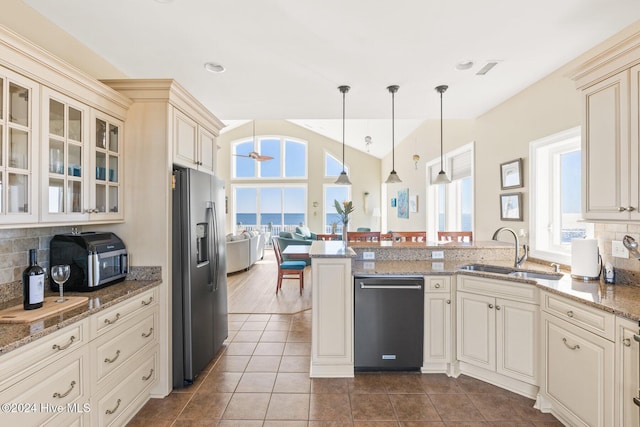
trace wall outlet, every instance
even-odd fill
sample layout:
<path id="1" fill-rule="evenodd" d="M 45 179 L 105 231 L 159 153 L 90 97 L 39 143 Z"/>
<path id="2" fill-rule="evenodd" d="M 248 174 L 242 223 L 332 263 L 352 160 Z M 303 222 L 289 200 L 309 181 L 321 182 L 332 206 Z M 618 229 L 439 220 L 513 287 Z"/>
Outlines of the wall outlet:
<path id="1" fill-rule="evenodd" d="M 432 270 L 437 271 L 443 271 L 444 269 L 444 263 L 442 262 L 432 262 Z"/>
<path id="2" fill-rule="evenodd" d="M 432 259 L 444 259 L 444 251 L 432 251 Z"/>
<path id="3" fill-rule="evenodd" d="M 374 270 L 375 268 L 375 263 L 373 262 L 364 262 L 363 264 L 363 268 L 366 270 Z"/>
<path id="4" fill-rule="evenodd" d="M 622 242 L 623 241 L 614 241 L 616 240 L 612 241 L 612 256 L 614 257 L 625 258 L 629 258 L 629 253 Z"/>
<path id="5" fill-rule="evenodd" d="M 373 252 L 363 252 L 363 259 L 366 260 L 374 260 L 375 258 L 375 253 Z"/>

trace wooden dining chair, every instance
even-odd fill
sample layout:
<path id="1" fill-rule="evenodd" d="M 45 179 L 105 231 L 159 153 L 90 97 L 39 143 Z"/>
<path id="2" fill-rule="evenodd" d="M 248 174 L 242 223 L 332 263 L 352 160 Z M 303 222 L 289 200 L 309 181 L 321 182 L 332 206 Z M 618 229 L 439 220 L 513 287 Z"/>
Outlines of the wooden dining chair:
<path id="1" fill-rule="evenodd" d="M 323 241 L 332 240 L 340 240 L 340 236 L 337 234 L 316 234 L 316 240 L 325 240 Z"/>
<path id="2" fill-rule="evenodd" d="M 473 233 L 469 231 L 438 231 L 438 241 L 442 241 L 465 242 L 473 242 Z"/>
<path id="3" fill-rule="evenodd" d="M 299 281 L 300 294 L 302 294 L 302 290 L 304 287 L 304 270 L 306 266 L 306 261 L 283 261 L 282 253 L 280 247 L 278 237 L 273 237 L 272 239 L 274 251 L 278 267 L 278 276 L 276 288 L 276 295 L 281 288 L 283 279 L 293 279 L 297 278 Z"/>
<path id="4" fill-rule="evenodd" d="M 347 237 L 348 241 L 357 242 L 380 242 L 380 232 L 347 232 Z"/>
<path id="5" fill-rule="evenodd" d="M 380 236 L 380 241 L 393 241 L 393 234 L 391 233 L 381 233 Z"/>
<path id="6" fill-rule="evenodd" d="M 426 242 L 426 231 L 422 231 L 420 232 L 392 232 L 393 240 L 397 242 L 404 242 L 402 241 L 411 242 Z"/>

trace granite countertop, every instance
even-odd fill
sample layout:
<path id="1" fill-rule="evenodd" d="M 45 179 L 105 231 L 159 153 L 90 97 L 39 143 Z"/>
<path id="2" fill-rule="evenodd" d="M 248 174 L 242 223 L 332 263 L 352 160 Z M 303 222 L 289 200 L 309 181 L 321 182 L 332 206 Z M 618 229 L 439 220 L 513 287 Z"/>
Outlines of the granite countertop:
<path id="1" fill-rule="evenodd" d="M 464 271 L 459 268 L 469 262 L 457 261 L 439 261 L 427 260 L 405 261 L 380 261 L 370 262 L 358 260 L 352 263 L 352 275 L 439 275 L 447 275 L 460 274 L 532 284 L 541 289 L 629 319 L 635 321 L 640 321 L 640 285 L 608 285 L 598 281 L 584 281 L 571 278 L 570 272 L 562 271 L 563 275 L 560 280 L 536 280 L 479 271 Z M 535 262 L 525 262 L 521 270 L 551 273 L 551 268 Z M 492 261 L 485 264 L 513 267 L 513 262 L 499 261 Z"/>
<path id="2" fill-rule="evenodd" d="M 356 257 L 356 252 L 351 248 L 345 245 L 345 242 L 341 241 L 313 241 L 309 254 L 313 258 L 352 258 Z"/>
<path id="3" fill-rule="evenodd" d="M 89 298 L 87 303 L 81 306 L 73 308 L 32 323 L 11 324 L 5 323 L 0 324 L 0 355 L 4 354 L 19 347 L 56 331 L 64 327 L 79 321 L 95 313 L 119 303 L 159 285 L 162 280 L 125 280 L 125 281 L 91 292 L 65 292 L 65 296 L 84 296 Z M 22 298 L 16 298 L 0 304 L 0 310 L 22 304 Z M 58 294 L 48 291 L 45 296 L 56 295 Z"/>

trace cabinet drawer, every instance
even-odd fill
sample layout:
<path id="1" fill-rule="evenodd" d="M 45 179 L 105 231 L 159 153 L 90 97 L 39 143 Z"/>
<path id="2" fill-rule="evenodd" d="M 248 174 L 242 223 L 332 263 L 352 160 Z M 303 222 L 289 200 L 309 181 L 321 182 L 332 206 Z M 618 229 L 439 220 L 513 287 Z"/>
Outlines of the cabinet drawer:
<path id="1" fill-rule="evenodd" d="M 566 321 L 605 338 L 614 342 L 615 328 L 615 316 L 611 313 L 596 309 L 552 294 L 544 293 L 543 296 L 542 307 L 544 311 L 557 316 Z"/>
<path id="2" fill-rule="evenodd" d="M 460 274 L 457 280 L 459 291 L 464 291 L 486 295 L 490 295 L 499 298 L 504 298 L 537 304 L 537 298 L 538 292 L 537 288 L 533 285 L 515 281 L 500 280 L 469 276 Z"/>
<path id="3" fill-rule="evenodd" d="M 109 381 L 103 393 L 98 393 L 94 404 L 92 404 L 92 410 L 96 412 L 92 414 L 93 424 L 101 426 L 122 425 L 148 400 L 148 391 L 157 380 L 158 364 L 157 357 L 158 353 L 157 346 L 151 351 L 142 353 L 124 366 L 121 374 Z"/>
<path id="4" fill-rule="evenodd" d="M 433 277 L 429 276 L 425 276 L 425 292 L 450 292 L 451 288 L 451 278 L 446 276 L 437 276 Z"/>
<path id="5" fill-rule="evenodd" d="M 56 360 L 72 352 L 88 342 L 88 318 L 62 329 L 6 354 L 0 358 L 0 366 L 2 366 L 0 377 L 0 391 L 19 381 L 41 367 L 47 367 Z"/>
<path id="6" fill-rule="evenodd" d="M 22 410 L 2 412 L 2 425 L 13 426 L 33 426 L 38 425 L 68 409 L 68 405 L 77 403 L 80 408 L 85 402 L 83 398 L 88 399 L 88 370 L 87 366 L 88 350 L 85 346 L 39 371 L 0 393 L 0 404 L 32 405 L 28 407 L 15 407 Z"/>
<path id="7" fill-rule="evenodd" d="M 123 323 L 128 319 L 145 309 L 150 309 L 157 304 L 157 289 L 152 289 L 134 297 L 113 307 L 100 312 L 91 317 L 91 333 L 93 339 L 113 329 Z"/>
<path id="8" fill-rule="evenodd" d="M 155 311 L 150 313 L 134 317 L 116 329 L 92 343 L 92 357 L 95 368 L 94 376 L 99 386 L 105 377 L 128 361 L 132 357 L 138 353 L 142 348 L 157 342 L 157 333 L 156 316 Z"/>

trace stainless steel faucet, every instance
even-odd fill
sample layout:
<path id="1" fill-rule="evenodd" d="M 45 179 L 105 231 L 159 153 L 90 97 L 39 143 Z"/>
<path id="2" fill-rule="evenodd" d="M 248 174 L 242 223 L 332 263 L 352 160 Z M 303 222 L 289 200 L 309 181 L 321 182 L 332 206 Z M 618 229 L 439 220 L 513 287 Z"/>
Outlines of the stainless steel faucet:
<path id="1" fill-rule="evenodd" d="M 528 253 L 528 245 L 524 244 L 523 247 L 524 254 L 520 257 L 519 249 L 520 245 L 519 239 L 516 233 L 513 229 L 506 227 L 501 227 L 495 231 L 493 235 L 492 240 L 497 240 L 498 235 L 503 231 L 507 231 L 511 233 L 515 240 L 515 255 L 514 268 L 520 268 L 521 264 L 527 259 Z"/>

